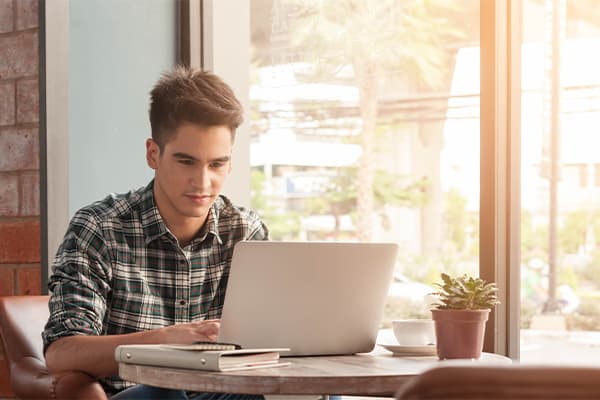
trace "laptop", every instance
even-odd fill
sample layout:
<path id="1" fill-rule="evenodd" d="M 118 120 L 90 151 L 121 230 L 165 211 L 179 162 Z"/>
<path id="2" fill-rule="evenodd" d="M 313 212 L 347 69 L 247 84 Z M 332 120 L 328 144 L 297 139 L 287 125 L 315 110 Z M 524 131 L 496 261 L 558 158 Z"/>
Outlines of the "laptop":
<path id="1" fill-rule="evenodd" d="M 281 356 L 308 355 L 340 355 L 369 352 L 373 349 L 382 318 L 389 285 L 392 279 L 398 246 L 393 243 L 306 242 L 243 241 L 235 245 L 221 319 L 219 341 L 235 343 L 247 348 L 289 348 L 290 352 L 282 352 Z"/>

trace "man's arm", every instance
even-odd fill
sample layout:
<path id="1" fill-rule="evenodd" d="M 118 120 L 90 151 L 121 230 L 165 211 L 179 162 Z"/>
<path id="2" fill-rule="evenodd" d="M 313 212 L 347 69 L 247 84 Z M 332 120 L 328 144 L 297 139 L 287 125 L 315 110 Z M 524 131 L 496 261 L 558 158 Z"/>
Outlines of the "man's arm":
<path id="1" fill-rule="evenodd" d="M 122 344 L 151 344 L 170 343 L 187 344 L 197 341 L 215 341 L 217 337 L 219 328 L 219 320 L 206 320 L 202 321 L 175 325 L 159 329 L 128 334 L 96 336 L 80 335 L 63 337 L 50 344 L 45 354 L 48 370 L 52 373 L 75 370 L 84 372 L 96 377 L 118 376 L 118 367 L 114 357 L 115 348 Z"/>

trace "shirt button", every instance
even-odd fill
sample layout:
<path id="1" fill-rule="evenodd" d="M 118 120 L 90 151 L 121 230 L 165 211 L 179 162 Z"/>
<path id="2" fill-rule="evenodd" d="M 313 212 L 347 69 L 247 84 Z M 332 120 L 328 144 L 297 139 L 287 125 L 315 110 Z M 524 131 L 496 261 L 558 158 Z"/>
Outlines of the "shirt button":
<path id="1" fill-rule="evenodd" d="M 186 304 L 186 301 L 184 300 L 180 300 L 179 303 L 182 307 L 183 306 Z"/>

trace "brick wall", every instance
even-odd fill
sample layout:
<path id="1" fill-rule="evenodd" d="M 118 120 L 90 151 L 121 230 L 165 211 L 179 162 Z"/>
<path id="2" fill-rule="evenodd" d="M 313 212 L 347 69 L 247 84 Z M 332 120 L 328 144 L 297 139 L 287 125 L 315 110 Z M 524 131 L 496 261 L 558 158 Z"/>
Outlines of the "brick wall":
<path id="1" fill-rule="evenodd" d="M 39 155 L 39 102 L 38 15 L 38 0 L 0 0 L 0 295 L 39 294 L 41 290 L 40 251 Z M 0 398 L 12 397 L 8 377 L 8 372 L 3 353 L 0 349 Z"/>

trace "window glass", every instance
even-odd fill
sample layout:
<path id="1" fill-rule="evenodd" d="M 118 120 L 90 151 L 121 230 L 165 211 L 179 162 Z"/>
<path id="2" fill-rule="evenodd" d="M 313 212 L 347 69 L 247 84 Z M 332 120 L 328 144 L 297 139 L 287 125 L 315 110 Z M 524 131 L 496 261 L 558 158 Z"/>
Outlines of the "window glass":
<path id="1" fill-rule="evenodd" d="M 438 281 L 440 272 L 478 274 L 480 93 L 479 84 L 479 0 L 443 0 L 421 1 L 363 0 L 359 1 L 253 0 L 251 4 L 251 47 L 252 61 L 250 70 L 252 205 L 265 218 L 274 240 L 392 241 L 400 244 L 395 276 L 391 285 L 384 320 L 384 327 L 394 318 L 429 317 L 431 283 Z"/>
<path id="2" fill-rule="evenodd" d="M 600 177 L 597 127 L 600 122 L 598 103 L 600 88 L 600 60 L 589 55 L 600 51 L 600 12 L 595 1 L 579 0 L 531 0 L 522 2 L 522 137 L 521 288 L 521 362 L 597 363 L 599 355 L 600 308 L 597 304 L 600 297 L 600 247 L 600 192 L 598 188 Z"/>

